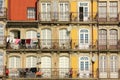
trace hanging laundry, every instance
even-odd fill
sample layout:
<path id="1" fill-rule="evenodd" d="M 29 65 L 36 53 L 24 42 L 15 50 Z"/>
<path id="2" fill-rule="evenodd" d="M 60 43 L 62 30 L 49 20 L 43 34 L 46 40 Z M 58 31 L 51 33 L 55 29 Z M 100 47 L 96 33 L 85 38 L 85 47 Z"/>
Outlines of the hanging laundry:
<path id="1" fill-rule="evenodd" d="M 32 39 L 26 39 L 26 43 L 29 44 L 30 44 L 31 40 Z"/>
<path id="2" fill-rule="evenodd" d="M 19 44 L 20 40 L 21 39 L 15 39 L 15 44 Z"/>

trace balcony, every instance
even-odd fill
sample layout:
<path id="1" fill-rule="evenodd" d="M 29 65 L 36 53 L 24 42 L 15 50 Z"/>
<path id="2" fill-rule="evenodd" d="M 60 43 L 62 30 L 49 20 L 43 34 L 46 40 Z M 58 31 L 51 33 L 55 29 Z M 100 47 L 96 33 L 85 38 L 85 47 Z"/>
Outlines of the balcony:
<path id="1" fill-rule="evenodd" d="M 1 19 L 5 18 L 6 20 L 7 16 L 7 9 L 5 7 L 1 7 L 3 8 L 0 8 L 0 19 Z"/>
<path id="2" fill-rule="evenodd" d="M 93 16 L 91 12 L 81 12 L 83 13 L 75 12 L 42 12 L 40 13 L 39 14 L 39 20 L 42 22 L 78 22 L 76 23 L 81 22 L 88 22 L 86 23 L 90 22 L 97 21 L 97 13 L 93 13 Z"/>
<path id="3" fill-rule="evenodd" d="M 112 39 L 107 40 L 101 39 L 103 40 L 99 40 L 98 43 L 98 50 L 110 50 L 113 51 L 111 50 L 116 51 L 120 49 L 120 40 L 116 40 Z"/>
<path id="4" fill-rule="evenodd" d="M 15 79 L 22 78 L 26 78 L 27 79 L 32 78 L 30 79 L 34 78 L 33 79 L 37 78 L 41 79 L 39 78 L 44 79 L 53 79 L 51 80 L 56 79 L 66 79 L 64 80 L 69 79 L 69 80 L 72 79 L 76 79 L 74 80 L 78 79 L 76 80 L 82 79 L 86 79 L 90 80 L 91 79 L 92 80 L 98 78 L 96 77 L 95 76 L 94 78 L 93 73 L 97 76 L 97 72 L 96 71 L 94 72 L 86 73 L 84 70 L 84 73 L 80 73 L 79 70 L 80 69 L 73 68 L 72 70 L 73 72 L 71 77 L 70 72 L 70 68 L 39 68 L 39 69 L 34 67 L 34 68 L 9 68 L 9 78 Z M 34 71 L 32 70 L 34 69 Z"/>
<path id="5" fill-rule="evenodd" d="M 109 13 L 111 12 L 106 13 L 102 12 L 103 13 L 99 13 L 98 16 L 98 22 L 119 22 L 119 13 Z"/>

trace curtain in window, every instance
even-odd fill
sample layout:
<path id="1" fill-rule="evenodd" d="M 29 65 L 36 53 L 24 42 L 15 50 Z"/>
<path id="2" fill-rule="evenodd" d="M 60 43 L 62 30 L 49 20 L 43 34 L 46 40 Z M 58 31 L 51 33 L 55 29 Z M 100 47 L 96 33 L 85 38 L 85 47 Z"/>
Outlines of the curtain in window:
<path id="1" fill-rule="evenodd" d="M 27 56 L 26 59 L 26 66 L 27 68 L 36 67 L 37 65 L 37 57 L 33 56 Z"/>
<path id="2" fill-rule="evenodd" d="M 44 21 L 50 21 L 51 17 L 50 15 L 51 9 L 51 4 L 48 2 L 42 2 L 41 5 L 41 11 L 42 9 L 41 14 L 41 19 Z"/>
<path id="3" fill-rule="evenodd" d="M 35 31 L 30 30 L 32 31 L 27 31 L 26 34 L 26 39 L 30 39 L 37 38 L 37 32 Z"/>
<path id="4" fill-rule="evenodd" d="M 68 20 L 69 16 L 69 6 L 68 2 L 60 2 L 59 5 L 59 15 L 60 21 L 64 21 Z"/>
<path id="5" fill-rule="evenodd" d="M 21 64 L 20 57 L 16 56 L 13 56 L 9 58 L 9 68 L 20 68 L 21 66 Z"/>
<path id="6" fill-rule="evenodd" d="M 106 45 L 107 43 L 107 31 L 102 29 L 103 30 L 99 30 L 99 45 Z"/>
<path id="7" fill-rule="evenodd" d="M 59 69 L 60 67 L 59 71 L 59 75 L 60 77 L 64 77 L 66 74 L 67 73 L 69 72 L 69 58 L 67 57 L 60 57 L 59 60 Z"/>
<path id="8" fill-rule="evenodd" d="M 107 57 L 105 55 L 101 55 L 99 58 L 99 71 L 102 72 L 106 72 L 107 68 L 106 70 L 107 66 Z"/>
<path id="9" fill-rule="evenodd" d="M 51 61 L 51 57 L 50 57 L 44 56 L 46 57 L 41 57 L 41 69 L 44 74 L 43 73 L 43 77 L 45 77 L 50 78 L 51 76 L 51 66 L 52 62 Z"/>
<path id="10" fill-rule="evenodd" d="M 49 29 L 43 29 L 41 32 L 41 40 L 42 38 L 41 42 L 42 40 L 41 46 L 42 44 L 42 48 L 50 48 L 51 46 L 51 30 Z"/>
<path id="11" fill-rule="evenodd" d="M 99 6 L 98 10 L 99 8 L 99 18 L 106 18 L 107 16 L 107 3 L 105 2 L 99 2 L 98 6 Z"/>
<path id="12" fill-rule="evenodd" d="M 111 55 L 113 56 L 110 56 L 110 71 L 113 72 L 117 72 L 118 70 L 118 66 L 117 68 L 118 62 L 117 64 L 118 60 L 117 58 L 119 58 L 115 55 Z"/>
<path id="13" fill-rule="evenodd" d="M 110 18 L 117 18 L 118 9 L 118 5 L 117 2 L 112 2 L 111 0 L 110 5 L 110 9 L 109 7 L 110 11 L 110 14 L 109 12 Z"/>
<path id="14" fill-rule="evenodd" d="M 110 29 L 110 37 L 109 44 L 112 45 L 117 45 L 117 42 L 118 34 L 117 30 L 112 29 L 111 31 Z"/>

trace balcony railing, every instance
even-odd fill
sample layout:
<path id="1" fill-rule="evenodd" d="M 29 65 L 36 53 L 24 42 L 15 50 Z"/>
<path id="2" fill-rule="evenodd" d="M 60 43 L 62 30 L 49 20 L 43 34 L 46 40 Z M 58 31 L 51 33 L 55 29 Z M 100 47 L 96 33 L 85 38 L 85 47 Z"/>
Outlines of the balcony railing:
<path id="1" fill-rule="evenodd" d="M 30 40 L 30 39 L 24 39 L 24 42 L 22 42 L 22 38 L 21 41 L 20 39 L 18 43 L 16 39 L 16 41 L 14 40 L 16 42 L 10 42 L 8 43 L 7 41 L 6 46 L 7 44 L 6 48 L 9 49 L 39 49 L 46 50 L 44 49 L 48 50 L 46 49 L 62 50 L 71 50 L 69 49 L 78 50 L 119 50 L 120 48 L 120 40 L 116 40 L 112 39 L 106 40 L 103 39 L 99 40 L 101 39 L 97 40 L 92 40 L 94 41 L 90 40 L 81 40 L 81 41 L 78 39 L 79 40 L 75 39 L 72 40 L 68 39 L 38 39 L 37 41 L 37 39 L 34 41 L 31 39 L 31 43 L 30 41 L 29 44 L 27 40 Z"/>
<path id="2" fill-rule="evenodd" d="M 104 22 L 115 21 L 119 21 L 119 16 L 120 14 L 118 13 L 108 13 L 110 12 L 106 13 L 102 12 L 103 13 L 92 12 L 94 13 L 90 12 L 42 12 L 40 13 L 39 14 L 39 20 L 42 21 L 55 21 L 53 22 L 58 21 L 58 22 L 61 21 L 76 22 L 98 22 L 96 21 L 100 22 Z"/>
<path id="3" fill-rule="evenodd" d="M 75 21 L 79 22 L 83 22 L 92 21 L 97 21 L 97 15 L 96 17 L 97 13 L 93 13 L 93 16 L 91 12 L 81 12 L 83 13 L 75 12 L 42 12 L 40 13 L 39 14 L 39 20 L 42 21 L 68 21 L 77 22 Z"/>
<path id="4" fill-rule="evenodd" d="M 72 79 L 77 78 L 89 78 L 87 79 L 92 78 L 98 78 L 94 76 L 93 77 L 93 72 L 97 77 L 97 71 L 91 72 L 89 73 L 85 71 L 81 72 L 79 71 L 80 69 L 73 68 L 72 71 L 72 73 L 70 73 L 70 68 L 38 68 L 40 69 L 33 67 L 35 68 L 9 68 L 9 77 L 12 78 L 45 78 L 43 79 L 48 78 L 46 79 L 51 78 L 58 78 L 56 79 L 60 78 L 58 79 L 70 78 L 74 78 Z"/>
<path id="5" fill-rule="evenodd" d="M 5 7 L 1 7 L 3 8 L 0 8 L 0 18 L 7 18 L 7 9 Z"/>

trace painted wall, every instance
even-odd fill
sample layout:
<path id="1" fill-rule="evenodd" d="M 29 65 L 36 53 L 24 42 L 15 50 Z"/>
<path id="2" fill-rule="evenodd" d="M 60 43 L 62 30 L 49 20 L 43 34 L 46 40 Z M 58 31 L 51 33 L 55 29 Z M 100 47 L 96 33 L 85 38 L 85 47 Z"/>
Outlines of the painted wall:
<path id="1" fill-rule="evenodd" d="M 27 8 L 30 7 L 35 7 L 36 5 L 36 0 L 9 0 L 8 9 L 9 7 L 9 20 L 27 20 Z"/>

